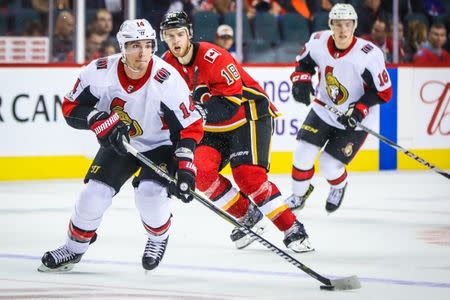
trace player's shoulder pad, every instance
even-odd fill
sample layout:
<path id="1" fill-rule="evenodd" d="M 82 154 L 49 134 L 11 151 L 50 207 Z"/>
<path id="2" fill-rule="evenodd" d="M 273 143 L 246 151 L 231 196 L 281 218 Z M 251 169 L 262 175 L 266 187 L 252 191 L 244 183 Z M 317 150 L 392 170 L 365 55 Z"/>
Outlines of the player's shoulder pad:
<path id="1" fill-rule="evenodd" d="M 163 60 L 166 61 L 170 58 L 171 58 L 172 55 L 170 51 L 168 50 L 167 50 L 159 57 Z"/>
<path id="2" fill-rule="evenodd" d="M 317 42 L 321 40 L 328 40 L 328 37 L 332 34 L 331 30 L 322 30 L 324 31 L 319 31 L 312 33 L 310 38 L 309 42 L 313 42 L 317 41 Z"/>
<path id="3" fill-rule="evenodd" d="M 113 55 L 99 58 L 92 61 L 84 68 L 84 70 L 88 70 L 89 72 L 100 73 L 104 73 L 103 71 L 110 69 L 112 65 L 120 59 L 121 55 L 122 54 L 115 54 Z"/>
<path id="4" fill-rule="evenodd" d="M 221 59 L 227 56 L 227 53 L 231 56 L 227 51 L 214 44 L 206 42 L 201 42 L 199 51 L 198 55 L 200 55 L 202 59 L 206 61 L 211 64 L 212 64 Z"/>
<path id="5" fill-rule="evenodd" d="M 173 81 L 173 79 L 171 78 L 177 77 L 178 74 L 181 77 L 176 69 L 171 65 L 165 61 L 161 58 L 156 56 L 153 56 L 154 63 L 153 67 L 154 69 L 153 73 L 152 78 L 161 84 Z"/>
<path id="6" fill-rule="evenodd" d="M 357 38 L 358 42 L 357 46 L 360 50 L 360 51 L 363 55 L 367 55 L 371 56 L 375 55 L 376 56 L 380 54 L 382 55 L 382 52 L 380 48 L 371 42 L 363 39 L 361 38 Z"/>

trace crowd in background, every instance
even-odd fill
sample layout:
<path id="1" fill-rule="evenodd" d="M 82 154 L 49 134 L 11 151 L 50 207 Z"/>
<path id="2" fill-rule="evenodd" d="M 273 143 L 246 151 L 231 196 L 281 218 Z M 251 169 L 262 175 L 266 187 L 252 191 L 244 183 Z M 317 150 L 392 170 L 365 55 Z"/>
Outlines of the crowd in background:
<path id="1" fill-rule="evenodd" d="M 353 4 L 358 14 L 358 24 L 356 35 L 372 42 L 381 48 L 385 55 L 387 62 L 392 62 L 393 45 L 392 0 L 244 0 L 244 14 L 249 23 L 253 35 L 257 29 L 253 21 L 258 14 L 271 14 L 280 24 L 287 14 L 298 14 L 307 21 L 307 34 L 327 28 L 326 14 L 336 2 Z M 450 26 L 450 0 L 399 0 L 399 24 L 398 28 L 399 46 L 399 62 L 419 64 L 449 62 L 450 41 L 448 37 Z M 118 46 L 115 40 L 115 34 L 123 20 L 124 0 L 88 0 L 86 4 L 86 61 L 118 52 Z M 0 36 L 48 36 L 48 14 L 49 0 L 0 0 Z M 162 17 L 169 10 L 184 10 L 192 16 L 205 11 L 215 13 L 221 22 L 224 15 L 236 12 L 236 4 L 234 0 L 137 0 L 137 17 L 147 18 L 157 31 Z M 55 15 L 52 42 L 51 62 L 74 62 L 75 30 L 74 4 L 72 0 L 54 0 Z M 218 27 L 214 40 L 210 40 L 234 52 L 234 31 L 230 26 Z M 277 42 L 271 44 L 273 50 L 280 46 Z M 160 52 L 166 50 L 162 44 Z M 321 16 L 325 16 L 320 25 Z M 295 45 L 300 50 L 301 44 Z"/>

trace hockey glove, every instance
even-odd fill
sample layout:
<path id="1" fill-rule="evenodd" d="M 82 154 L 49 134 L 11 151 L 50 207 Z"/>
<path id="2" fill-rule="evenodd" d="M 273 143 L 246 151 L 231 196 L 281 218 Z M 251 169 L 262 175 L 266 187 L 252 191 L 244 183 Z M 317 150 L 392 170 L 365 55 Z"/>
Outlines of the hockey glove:
<path id="1" fill-rule="evenodd" d="M 292 90 L 292 94 L 294 98 L 297 102 L 303 103 L 308 106 L 310 103 L 310 94 L 314 93 L 314 88 L 313 90 L 311 81 L 312 75 L 309 73 L 297 72 L 293 72 L 295 73 L 292 73 L 290 78 L 293 84 Z"/>
<path id="2" fill-rule="evenodd" d="M 207 115 L 207 111 L 206 107 L 202 104 L 195 104 L 195 108 L 199 113 L 201 116 L 203 120 L 203 124 L 206 124 Z"/>
<path id="3" fill-rule="evenodd" d="M 338 122 L 339 122 L 343 125 L 344 125 L 347 130 L 354 130 L 358 123 L 359 123 L 365 118 L 368 113 L 368 108 L 364 103 L 360 102 L 356 102 L 349 105 L 349 107 L 345 114 L 337 118 Z"/>
<path id="4" fill-rule="evenodd" d="M 127 127 L 120 119 L 119 115 L 114 112 L 110 114 L 101 110 L 89 118 L 88 123 L 89 127 L 96 135 L 99 142 L 101 146 L 107 148 L 111 148 L 120 155 L 126 155 L 127 151 L 125 147 L 122 142 L 124 136 L 129 142 L 128 130 Z"/>
<path id="5" fill-rule="evenodd" d="M 175 156 L 178 161 L 178 168 L 176 172 L 177 183 L 169 186 L 170 192 L 172 194 L 183 201 L 183 202 L 188 203 L 193 199 L 193 195 L 189 191 L 195 191 L 195 186 L 196 168 L 193 162 L 194 155 L 191 149 L 184 147 L 178 147 L 175 152 Z"/>

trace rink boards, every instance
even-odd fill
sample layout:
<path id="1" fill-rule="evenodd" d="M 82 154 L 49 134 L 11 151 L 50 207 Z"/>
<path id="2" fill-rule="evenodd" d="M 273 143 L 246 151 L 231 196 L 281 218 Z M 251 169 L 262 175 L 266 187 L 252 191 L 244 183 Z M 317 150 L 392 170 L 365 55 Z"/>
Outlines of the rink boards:
<path id="1" fill-rule="evenodd" d="M 0 92 L 0 124 L 2 140 L 0 144 L 0 180 L 42 179 L 51 178 L 80 178 L 84 175 L 98 146 L 95 136 L 91 133 L 70 128 L 65 122 L 61 112 L 61 103 L 65 94 L 72 88 L 80 69 L 77 65 L 72 67 L 46 66 L 16 66 L 0 66 L 0 81 L 2 85 Z M 394 95 L 390 103 L 380 106 L 378 131 L 387 138 L 443 169 L 450 169 L 450 68 L 425 68 L 399 67 L 388 69 L 393 83 Z M 245 68 L 264 88 L 283 115 L 275 121 L 272 145 L 271 173 L 289 173 L 291 169 L 292 153 L 296 143 L 295 139 L 296 133 L 308 111 L 305 106 L 294 101 L 292 97 L 289 76 L 292 71 L 290 66 L 269 66 L 260 67 L 253 66 Z M 367 171 L 405 169 L 425 169 L 422 165 L 389 147 L 370 135 L 361 151 L 349 167 L 350 170 Z"/>

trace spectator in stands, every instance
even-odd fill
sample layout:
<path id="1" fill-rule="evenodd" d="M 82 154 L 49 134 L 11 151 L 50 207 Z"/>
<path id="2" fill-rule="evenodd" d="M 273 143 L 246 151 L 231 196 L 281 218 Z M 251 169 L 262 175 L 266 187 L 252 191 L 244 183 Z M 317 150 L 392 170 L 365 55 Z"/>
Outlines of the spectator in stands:
<path id="1" fill-rule="evenodd" d="M 102 36 L 103 40 L 103 41 L 107 41 L 114 42 L 116 41 L 115 37 L 111 35 L 111 32 L 113 28 L 113 20 L 112 15 L 108 10 L 104 9 L 99 9 L 96 13 L 93 25 L 93 30 L 95 30 L 96 31 L 98 35 Z"/>
<path id="2" fill-rule="evenodd" d="M 365 0 L 363 5 L 357 9 L 358 21 L 358 26 L 356 30 L 356 36 L 360 36 L 371 33 L 373 25 L 377 19 L 390 19 L 390 17 L 386 11 L 382 10 L 381 5 L 381 0 Z"/>
<path id="3" fill-rule="evenodd" d="M 445 14 L 445 10 L 446 10 L 442 0 L 424 0 L 424 8 L 427 14 L 431 17 L 436 17 Z"/>
<path id="4" fill-rule="evenodd" d="M 55 23 L 55 27 L 53 39 L 53 43 L 52 47 L 53 51 L 52 60 L 59 62 L 66 61 L 67 54 L 74 48 L 74 35 L 73 37 L 75 27 L 74 24 L 74 18 L 72 14 L 68 11 L 62 11 L 58 16 Z"/>
<path id="5" fill-rule="evenodd" d="M 387 31 L 386 24 L 385 20 L 377 19 L 372 26 L 372 28 L 370 34 L 365 34 L 360 37 L 364 39 L 370 41 L 376 45 L 382 50 L 386 58 L 387 46 L 386 40 L 387 36 Z"/>
<path id="6" fill-rule="evenodd" d="M 282 2 L 283 1 L 269 0 L 248 0 L 243 2 L 247 4 L 247 17 L 250 19 L 254 18 L 255 14 L 258 13 L 270 13 L 275 16 L 278 16 L 282 14 L 286 13 L 286 11 L 282 5 L 278 2 Z"/>
<path id="7" fill-rule="evenodd" d="M 414 55 L 413 59 L 413 63 L 418 64 L 441 63 L 450 63 L 450 54 L 442 47 L 445 45 L 447 38 L 447 34 L 446 29 L 444 25 L 440 23 L 436 23 L 430 26 L 428 37 L 428 42 Z"/>
<path id="8" fill-rule="evenodd" d="M 22 35 L 24 36 L 33 37 L 38 37 L 45 36 L 45 29 L 43 25 L 40 21 L 36 20 L 32 20 L 31 22 L 27 23 L 27 24 Z"/>
<path id="9" fill-rule="evenodd" d="M 398 57 L 399 59 L 399 63 L 401 63 L 406 62 L 405 45 L 404 30 L 404 26 L 402 22 L 398 22 L 398 33 L 399 49 L 399 53 Z M 392 21 L 388 24 L 389 29 L 387 33 L 387 39 L 386 41 L 389 52 L 387 53 L 386 62 L 391 63 L 393 62 L 393 50 L 394 52 L 393 43 L 393 30 L 394 30 Z"/>
<path id="10" fill-rule="evenodd" d="M 405 47 L 405 61 L 412 61 L 413 56 L 427 41 L 427 25 L 419 20 L 412 20 L 408 22 L 407 29 L 407 33 Z"/>
<path id="11" fill-rule="evenodd" d="M 233 45 L 234 43 L 234 34 L 233 29 L 229 25 L 223 24 L 219 26 L 218 27 L 216 32 L 215 43 L 216 44 L 225 49 L 229 51 L 232 56 L 235 57 L 236 53 Z"/>
<path id="12" fill-rule="evenodd" d="M 101 51 L 101 56 L 104 57 L 112 55 L 118 53 L 118 49 L 115 42 L 114 43 L 107 41 L 106 41 L 102 43 Z"/>
<path id="13" fill-rule="evenodd" d="M 384 55 L 385 59 L 388 63 L 392 62 L 393 50 L 393 45 L 391 29 L 386 23 L 383 19 L 377 19 L 373 25 L 371 33 L 369 34 L 362 35 L 361 38 L 370 41 L 380 48 Z M 403 25 L 399 22 L 399 40 L 401 41 L 403 38 Z M 404 52 L 402 48 L 402 44 L 400 44 L 399 54 L 399 58 L 403 59 L 404 55 Z"/>
<path id="14" fill-rule="evenodd" d="M 447 20 L 447 25 L 446 23 L 447 31 L 447 41 L 444 48 L 445 48 L 447 52 L 450 52 L 450 18 L 448 19 Z M 449 13 L 450 15 L 450 10 Z"/>
<path id="15" fill-rule="evenodd" d="M 85 61 L 84 63 L 86 64 L 97 58 L 101 57 L 101 49 L 103 41 L 103 37 L 94 30 L 90 30 L 87 34 L 86 36 L 85 55 Z M 72 51 L 68 53 L 67 57 L 66 62 L 75 62 L 75 53 L 72 49 Z"/>

